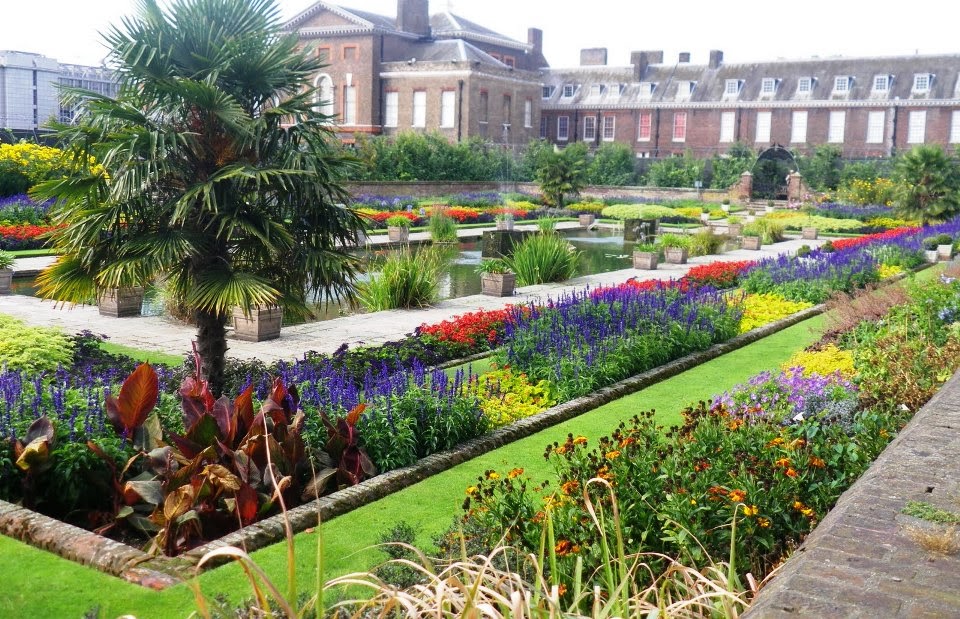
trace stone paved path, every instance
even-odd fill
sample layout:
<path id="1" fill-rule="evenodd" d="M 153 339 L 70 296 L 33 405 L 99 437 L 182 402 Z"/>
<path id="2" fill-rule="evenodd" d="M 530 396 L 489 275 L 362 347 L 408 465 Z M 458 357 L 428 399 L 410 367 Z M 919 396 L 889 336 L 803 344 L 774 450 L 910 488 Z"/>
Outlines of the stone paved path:
<path id="1" fill-rule="evenodd" d="M 628 269 L 577 278 L 564 283 L 522 287 L 514 297 L 502 298 L 477 295 L 441 301 L 431 308 L 415 310 L 397 310 L 355 315 L 283 328 L 279 340 L 255 343 L 230 339 L 228 356 L 240 359 L 258 358 L 267 363 L 282 359 L 294 361 L 310 351 L 330 353 L 346 342 L 351 347 L 377 344 L 401 338 L 423 323 L 435 323 L 476 309 L 496 309 L 512 304 L 540 301 L 589 286 L 594 287 L 621 283 L 633 277 L 640 279 L 673 279 L 682 276 L 692 266 L 720 260 L 732 261 L 752 259 L 794 252 L 803 244 L 817 245 L 817 241 L 788 240 L 756 251 L 741 250 L 691 259 L 689 265 L 662 265 L 655 271 Z M 34 325 L 56 325 L 72 333 L 88 330 L 108 336 L 110 342 L 148 350 L 180 355 L 189 351 L 196 330 L 166 317 L 111 318 L 100 316 L 95 306 L 63 306 L 31 297 L 16 295 L 0 295 L 0 313 L 12 315 Z M 19 259 L 13 268 L 18 271 L 35 271 L 49 264 L 51 258 Z M 381 235 L 369 238 L 372 245 L 384 243 L 387 237 Z M 462 236 L 479 236 L 480 230 L 460 230 Z M 429 233 L 412 233 L 411 240 L 427 238 Z M 578 227 L 576 222 L 564 222 L 560 228 Z"/>

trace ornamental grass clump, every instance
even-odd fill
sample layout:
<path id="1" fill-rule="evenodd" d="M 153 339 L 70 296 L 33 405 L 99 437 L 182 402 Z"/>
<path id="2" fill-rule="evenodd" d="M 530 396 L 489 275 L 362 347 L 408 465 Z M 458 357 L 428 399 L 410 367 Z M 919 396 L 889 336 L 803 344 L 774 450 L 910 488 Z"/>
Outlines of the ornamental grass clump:
<path id="1" fill-rule="evenodd" d="M 437 242 L 446 243 L 457 242 L 458 238 L 456 221 L 440 208 L 435 208 L 429 220 L 429 230 L 432 241 Z"/>
<path id="2" fill-rule="evenodd" d="M 575 250 L 565 238 L 557 234 L 549 233 L 531 235 L 517 245 L 512 255 L 503 260 L 517 276 L 518 285 L 524 286 L 569 280 L 577 273 L 581 252 Z"/>
<path id="3" fill-rule="evenodd" d="M 440 275 L 444 265 L 443 254 L 430 248 L 415 253 L 405 248 L 388 254 L 383 262 L 379 272 L 372 274 L 368 282 L 358 285 L 358 296 L 361 304 L 367 311 L 379 311 L 402 308 L 414 308 L 428 306 L 435 302 L 439 293 Z"/>

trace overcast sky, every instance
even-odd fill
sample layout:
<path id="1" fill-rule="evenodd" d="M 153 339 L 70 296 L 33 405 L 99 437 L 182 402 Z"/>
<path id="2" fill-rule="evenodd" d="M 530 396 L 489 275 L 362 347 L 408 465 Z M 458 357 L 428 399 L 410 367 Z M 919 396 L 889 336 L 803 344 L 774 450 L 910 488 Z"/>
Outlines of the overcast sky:
<path id="1" fill-rule="evenodd" d="M 431 0 L 431 11 L 443 10 L 450 3 L 455 13 L 522 42 L 529 26 L 542 28 L 546 58 L 554 68 L 578 65 L 581 47 L 608 47 L 610 65 L 628 65 L 630 50 L 665 50 L 665 61 L 674 62 L 679 51 L 691 51 L 693 63 L 706 63 L 708 49 L 723 49 L 727 63 L 810 57 L 960 53 L 954 10 L 948 0 L 913 0 L 908 3 L 856 0 L 803 0 L 799 2 L 756 0 L 588 0 Z M 0 48 L 40 53 L 68 63 L 99 64 L 106 54 L 99 33 L 134 11 L 135 0 L 1 0 Z M 343 0 L 335 4 L 394 16 L 397 0 Z M 314 4 L 308 0 L 279 0 L 285 20 Z"/>

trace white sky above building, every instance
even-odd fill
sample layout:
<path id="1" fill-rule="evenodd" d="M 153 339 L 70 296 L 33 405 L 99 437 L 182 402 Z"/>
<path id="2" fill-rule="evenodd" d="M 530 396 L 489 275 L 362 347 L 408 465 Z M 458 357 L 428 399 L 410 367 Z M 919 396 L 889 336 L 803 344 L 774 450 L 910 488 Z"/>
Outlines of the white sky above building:
<path id="1" fill-rule="evenodd" d="M 906 4 L 884 0 L 869 2 L 858 0 L 809 0 L 771 3 L 764 0 L 691 0 L 681 1 L 605 0 L 431 0 L 431 12 L 442 10 L 449 4 L 454 13 L 525 43 L 528 26 L 544 30 L 544 54 L 553 67 L 578 66 L 580 48 L 607 47 L 609 65 L 628 65 L 631 50 L 665 50 L 665 62 L 675 62 L 680 51 L 692 52 L 692 63 L 706 64 L 708 49 L 721 49 L 727 62 L 736 63 L 792 58 L 960 53 L 951 3 L 940 0 L 915 0 Z M 100 33 L 135 10 L 136 0 L 96 0 L 88 3 L 71 0 L 1 0 L 0 7 L 4 27 L 0 32 L 0 48 L 39 53 L 68 63 L 99 64 L 106 54 Z M 333 4 L 394 16 L 397 0 L 343 0 Z M 312 5 L 309 0 L 278 0 L 286 20 Z"/>

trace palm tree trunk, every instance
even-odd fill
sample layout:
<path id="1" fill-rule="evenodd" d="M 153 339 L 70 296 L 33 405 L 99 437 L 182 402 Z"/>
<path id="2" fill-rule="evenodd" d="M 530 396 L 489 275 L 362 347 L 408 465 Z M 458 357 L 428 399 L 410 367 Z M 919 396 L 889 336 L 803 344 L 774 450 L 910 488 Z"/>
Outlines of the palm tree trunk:
<path id="1" fill-rule="evenodd" d="M 208 381 L 209 389 L 215 397 L 220 397 L 223 393 L 225 385 L 225 369 L 226 363 L 225 356 L 228 349 L 227 345 L 225 324 L 227 319 L 227 315 L 203 311 L 196 311 L 195 317 L 198 328 L 197 337 L 197 348 L 201 358 L 201 371 L 204 378 Z"/>

